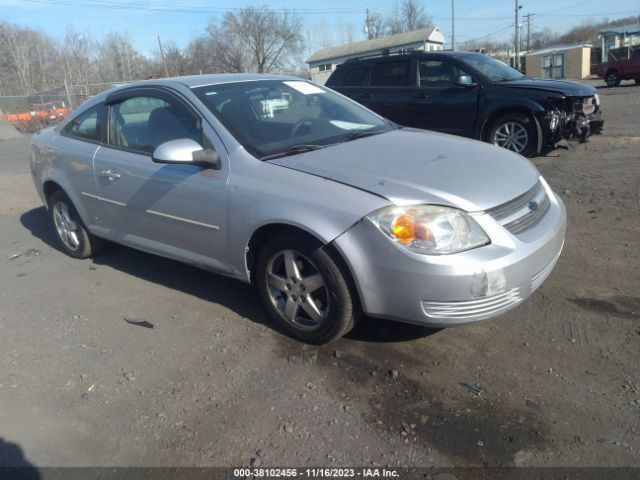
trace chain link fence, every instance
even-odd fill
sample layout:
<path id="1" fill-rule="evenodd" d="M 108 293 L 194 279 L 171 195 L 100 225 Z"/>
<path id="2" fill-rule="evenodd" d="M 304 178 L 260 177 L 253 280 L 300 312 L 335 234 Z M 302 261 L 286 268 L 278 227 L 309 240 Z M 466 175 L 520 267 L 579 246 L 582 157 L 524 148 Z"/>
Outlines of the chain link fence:
<path id="1" fill-rule="evenodd" d="M 45 127 L 59 122 L 63 119 L 74 109 L 90 98 L 105 91 L 132 82 L 120 82 L 100 83 L 73 85 L 65 85 L 30 95 L 18 96 L 0 96 L 0 120 L 5 120 L 21 132 L 35 132 Z"/>

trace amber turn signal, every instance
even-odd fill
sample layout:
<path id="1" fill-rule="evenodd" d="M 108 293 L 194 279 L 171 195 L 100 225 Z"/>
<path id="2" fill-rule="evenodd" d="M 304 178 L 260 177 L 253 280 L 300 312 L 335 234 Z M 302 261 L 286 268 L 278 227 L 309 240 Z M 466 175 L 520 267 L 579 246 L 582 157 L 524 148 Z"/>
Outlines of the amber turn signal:
<path id="1" fill-rule="evenodd" d="M 401 243 L 406 244 L 410 244 L 415 238 L 415 230 L 414 219 L 409 215 L 405 214 L 401 214 L 393 220 L 392 226 L 392 230 L 393 234 L 397 240 Z"/>

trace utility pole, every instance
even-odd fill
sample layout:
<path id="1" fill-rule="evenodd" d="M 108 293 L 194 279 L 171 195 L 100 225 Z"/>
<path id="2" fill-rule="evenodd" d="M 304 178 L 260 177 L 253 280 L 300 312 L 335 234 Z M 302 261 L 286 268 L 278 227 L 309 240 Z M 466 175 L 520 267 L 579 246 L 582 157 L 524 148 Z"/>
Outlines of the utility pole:
<path id="1" fill-rule="evenodd" d="M 370 19 L 369 13 L 369 9 L 367 7 L 366 11 L 365 30 L 366 31 L 368 40 L 370 40 L 373 38 L 373 34 L 371 30 Z"/>
<path id="2" fill-rule="evenodd" d="M 520 33 L 519 16 L 519 12 L 522 7 L 519 4 L 519 0 L 515 0 L 515 67 L 517 70 L 521 70 L 520 53 Z"/>
<path id="3" fill-rule="evenodd" d="M 127 42 L 126 46 L 125 44 L 126 52 L 127 69 L 128 75 L 128 80 L 131 81 L 132 79 L 131 73 L 130 56 L 130 50 L 128 42 Z"/>
<path id="4" fill-rule="evenodd" d="M 455 51 L 456 47 L 455 38 L 455 0 L 451 0 L 452 22 L 452 40 L 451 38 L 452 51 Z"/>
<path id="5" fill-rule="evenodd" d="M 159 48 L 161 59 L 163 63 L 165 73 L 165 77 L 169 77 L 169 74 L 167 66 L 162 47 L 161 41 L 159 35 L 157 36 L 159 47 Z"/>
<path id="6" fill-rule="evenodd" d="M 526 46 L 527 54 L 530 50 L 530 41 L 531 25 L 531 21 L 532 17 L 536 14 L 530 13 L 527 14 L 522 16 L 527 19 L 526 20 L 527 24 L 527 37 Z"/>

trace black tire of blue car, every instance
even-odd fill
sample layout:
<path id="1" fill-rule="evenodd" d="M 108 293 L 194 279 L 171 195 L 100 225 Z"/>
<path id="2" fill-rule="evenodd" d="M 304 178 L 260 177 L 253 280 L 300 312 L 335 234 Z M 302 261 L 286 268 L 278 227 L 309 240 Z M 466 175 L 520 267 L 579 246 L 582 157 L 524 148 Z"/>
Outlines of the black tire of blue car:
<path id="1" fill-rule="evenodd" d="M 353 328 L 360 314 L 360 307 L 349 277 L 341 261 L 329 253 L 316 242 L 308 238 L 283 235 L 272 238 L 264 247 L 260 253 L 256 269 L 256 284 L 264 304 L 277 325 L 293 338 L 311 344 L 324 344 L 341 337 Z"/>
<path id="2" fill-rule="evenodd" d="M 611 70 L 606 73 L 605 79 L 607 86 L 611 87 L 615 87 L 619 85 L 621 81 L 621 78 L 618 71 L 615 70 Z"/>
<path id="3" fill-rule="evenodd" d="M 491 125 L 488 131 L 487 140 L 491 143 L 501 147 L 506 148 L 527 157 L 535 156 L 538 152 L 538 133 L 534 119 L 527 115 L 515 112 L 505 114 L 498 117 Z"/>
<path id="4" fill-rule="evenodd" d="M 96 254 L 104 248 L 105 241 L 94 236 L 88 230 L 82 221 L 75 207 L 67 195 L 62 190 L 56 190 L 48 199 L 48 208 L 50 221 L 59 244 L 62 250 L 68 255 L 74 258 L 84 259 Z"/>

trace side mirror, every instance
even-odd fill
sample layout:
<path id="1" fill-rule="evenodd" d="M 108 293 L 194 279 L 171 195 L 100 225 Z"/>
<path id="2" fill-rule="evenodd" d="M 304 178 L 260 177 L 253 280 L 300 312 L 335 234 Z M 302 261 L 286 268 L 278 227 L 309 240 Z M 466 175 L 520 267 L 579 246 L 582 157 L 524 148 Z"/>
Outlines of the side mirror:
<path id="1" fill-rule="evenodd" d="M 455 82 L 456 86 L 468 88 L 477 86 L 477 83 L 473 81 L 472 77 L 469 75 L 459 75 L 458 77 L 457 75 Z"/>
<path id="2" fill-rule="evenodd" d="M 158 146 L 154 151 L 152 155 L 152 161 L 156 163 L 169 164 L 191 164 L 200 166 L 206 168 L 211 168 L 217 170 L 221 170 L 221 162 L 219 156 L 215 150 L 211 149 L 205 149 L 197 142 L 191 139 L 180 139 L 168 141 Z"/>

